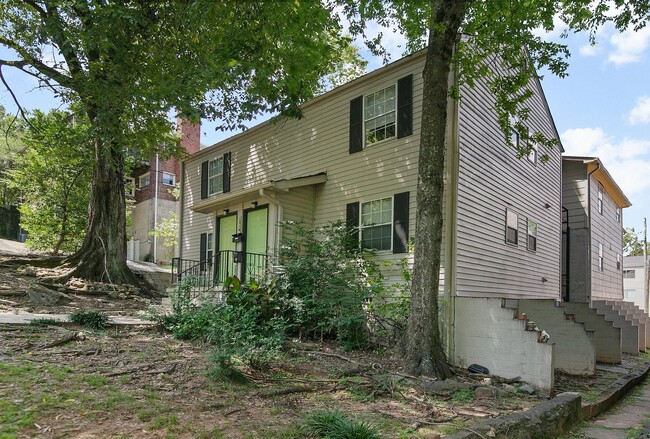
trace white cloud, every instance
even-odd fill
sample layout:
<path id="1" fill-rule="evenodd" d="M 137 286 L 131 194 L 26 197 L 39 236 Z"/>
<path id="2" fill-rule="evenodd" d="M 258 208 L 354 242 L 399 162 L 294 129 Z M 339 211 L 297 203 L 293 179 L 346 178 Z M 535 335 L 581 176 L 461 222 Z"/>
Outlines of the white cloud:
<path id="1" fill-rule="evenodd" d="M 637 105 L 630 111 L 628 120 L 629 120 L 630 125 L 641 124 L 646 124 L 650 123 L 650 96 L 642 96 L 637 99 Z"/>
<path id="2" fill-rule="evenodd" d="M 612 35 L 609 42 L 614 46 L 614 51 L 609 54 L 608 60 L 616 65 L 637 62 L 641 59 L 641 56 L 650 43 L 650 27 L 646 27 L 637 31 L 630 30 Z"/>
<path id="3" fill-rule="evenodd" d="M 579 48 L 579 51 L 580 55 L 587 57 L 589 56 L 593 56 L 597 55 L 601 51 L 599 46 L 597 45 L 585 44 Z"/>
<path id="4" fill-rule="evenodd" d="M 563 32 L 567 29 L 567 25 L 558 15 L 553 16 L 553 29 L 549 31 L 545 30 L 541 28 L 536 28 L 531 31 L 536 36 L 548 41 L 558 40 Z"/>
<path id="5" fill-rule="evenodd" d="M 584 156 L 592 156 L 600 158 L 604 165 L 621 188 L 628 197 L 635 194 L 650 190 L 650 179 L 644 177 L 650 172 L 650 140 L 634 139 L 625 138 L 619 141 L 610 136 L 600 128 L 580 128 L 576 129 L 570 129 L 561 134 L 561 139 L 567 155 Z"/>

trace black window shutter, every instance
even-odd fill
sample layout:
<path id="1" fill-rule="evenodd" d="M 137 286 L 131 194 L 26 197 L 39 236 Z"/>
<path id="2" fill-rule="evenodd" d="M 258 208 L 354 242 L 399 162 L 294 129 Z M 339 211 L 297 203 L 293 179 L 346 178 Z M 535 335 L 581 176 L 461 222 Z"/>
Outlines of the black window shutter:
<path id="1" fill-rule="evenodd" d="M 350 229 L 349 242 L 349 249 L 352 249 L 358 247 L 359 239 L 359 233 L 358 233 L 360 221 L 359 214 L 360 202 L 354 202 L 347 204 L 346 209 L 346 226 Z"/>
<path id="2" fill-rule="evenodd" d="M 413 75 L 409 75 L 398 80 L 397 85 L 397 138 L 400 138 L 408 136 L 412 134 L 413 105 L 412 90 L 413 89 L 412 82 Z"/>
<path id="3" fill-rule="evenodd" d="M 200 236 L 199 258 L 200 263 L 200 270 L 203 271 L 205 270 L 205 262 L 207 254 L 207 233 L 201 233 Z"/>
<path id="4" fill-rule="evenodd" d="M 228 152 L 223 155 L 223 192 L 225 193 L 230 192 L 231 166 L 231 152 Z"/>
<path id="5" fill-rule="evenodd" d="M 409 192 L 394 194 L 393 219 L 393 253 L 408 253 L 409 226 Z"/>
<path id="6" fill-rule="evenodd" d="M 363 149 L 363 96 L 360 96 L 350 101 L 349 150 L 350 154 L 364 150 Z"/>
<path id="7" fill-rule="evenodd" d="M 204 199 L 208 197 L 208 161 L 204 161 L 201 165 L 201 199 Z"/>

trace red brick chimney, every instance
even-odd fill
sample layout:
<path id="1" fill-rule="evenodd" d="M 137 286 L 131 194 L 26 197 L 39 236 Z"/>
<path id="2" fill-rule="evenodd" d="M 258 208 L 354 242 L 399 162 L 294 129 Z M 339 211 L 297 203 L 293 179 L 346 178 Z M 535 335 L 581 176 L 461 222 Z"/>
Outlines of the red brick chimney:
<path id="1" fill-rule="evenodd" d="M 177 129 L 180 133 L 180 145 L 185 149 L 188 154 L 194 154 L 200 150 L 200 144 L 201 124 L 193 124 L 185 119 L 177 118 Z"/>

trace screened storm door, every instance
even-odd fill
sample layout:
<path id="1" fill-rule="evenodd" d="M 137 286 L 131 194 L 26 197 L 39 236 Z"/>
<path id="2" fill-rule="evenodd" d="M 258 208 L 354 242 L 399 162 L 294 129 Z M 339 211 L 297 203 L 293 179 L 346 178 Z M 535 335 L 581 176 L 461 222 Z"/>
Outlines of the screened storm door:
<path id="1" fill-rule="evenodd" d="M 230 215 L 217 218 L 217 252 L 218 256 L 217 261 L 217 284 L 222 285 L 228 277 L 236 274 L 234 270 L 234 263 L 233 256 L 235 249 L 235 244 L 232 240 L 232 235 L 237 233 L 237 214 L 235 213 Z"/>
<path id="2" fill-rule="evenodd" d="M 266 268 L 267 240 L 268 236 L 268 207 L 264 206 L 249 210 L 245 212 L 244 223 L 245 232 L 244 277 L 247 280 L 258 278 L 264 275 Z"/>

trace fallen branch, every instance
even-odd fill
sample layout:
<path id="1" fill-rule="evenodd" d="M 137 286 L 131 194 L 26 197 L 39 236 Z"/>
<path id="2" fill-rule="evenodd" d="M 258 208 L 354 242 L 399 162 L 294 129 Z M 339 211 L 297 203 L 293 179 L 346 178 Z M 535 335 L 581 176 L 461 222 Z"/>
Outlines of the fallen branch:
<path id="1" fill-rule="evenodd" d="M 85 335 L 81 332 L 75 333 L 70 334 L 67 336 L 55 341 L 39 347 L 43 349 L 59 346 L 74 341 L 81 341 L 85 340 Z"/>
<path id="2" fill-rule="evenodd" d="M 361 364 L 349 358 L 338 354 L 333 353 L 329 353 L 318 351 L 309 351 L 303 350 L 299 352 L 301 352 L 310 355 L 314 354 L 319 355 L 337 358 L 354 364 Z"/>
<path id="3" fill-rule="evenodd" d="M 291 387 L 283 389 L 276 389 L 258 393 L 259 397 L 268 398 L 276 396 L 286 395 L 294 393 L 300 393 L 313 392 L 318 390 L 315 388 L 304 386 L 297 386 L 295 387 Z"/>

